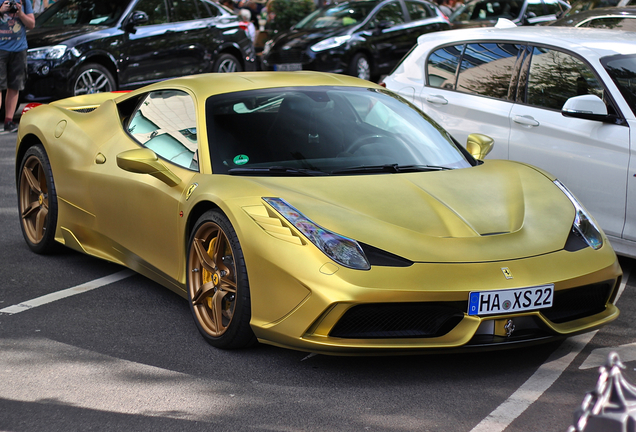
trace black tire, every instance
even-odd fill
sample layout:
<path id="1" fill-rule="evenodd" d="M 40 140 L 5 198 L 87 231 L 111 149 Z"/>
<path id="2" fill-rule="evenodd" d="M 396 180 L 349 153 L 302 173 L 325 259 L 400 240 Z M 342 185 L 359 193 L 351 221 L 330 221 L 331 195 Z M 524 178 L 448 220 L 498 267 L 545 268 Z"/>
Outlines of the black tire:
<path id="1" fill-rule="evenodd" d="M 231 54 L 223 53 L 218 56 L 214 63 L 212 72 L 218 73 L 241 72 L 242 70 L 241 64 L 237 58 Z"/>
<path id="2" fill-rule="evenodd" d="M 206 341 L 214 347 L 225 349 L 232 349 L 248 347 L 257 341 L 250 326 L 251 308 L 249 285 L 245 262 L 240 244 L 235 232 L 226 216 L 219 211 L 209 210 L 198 219 L 188 243 L 187 268 L 187 284 L 189 305 L 198 329 Z"/>
<path id="3" fill-rule="evenodd" d="M 55 185 L 49 160 L 45 150 L 42 145 L 36 145 L 29 148 L 23 156 L 20 166 L 20 171 L 17 178 L 18 206 L 20 216 L 22 233 L 29 248 L 34 252 L 40 254 L 46 254 L 54 252 L 57 247 L 55 240 L 55 233 L 58 215 L 58 205 Z"/>
<path id="4" fill-rule="evenodd" d="M 353 57 L 350 63 L 349 68 L 349 75 L 370 81 L 372 77 L 372 66 L 370 61 L 367 55 L 363 53 L 356 53 Z"/>
<path id="5" fill-rule="evenodd" d="M 99 64 L 93 63 L 88 63 L 80 67 L 73 82 L 73 87 L 72 91 L 74 96 L 104 92 L 108 92 L 116 90 L 116 82 L 109 70 L 105 67 Z"/>

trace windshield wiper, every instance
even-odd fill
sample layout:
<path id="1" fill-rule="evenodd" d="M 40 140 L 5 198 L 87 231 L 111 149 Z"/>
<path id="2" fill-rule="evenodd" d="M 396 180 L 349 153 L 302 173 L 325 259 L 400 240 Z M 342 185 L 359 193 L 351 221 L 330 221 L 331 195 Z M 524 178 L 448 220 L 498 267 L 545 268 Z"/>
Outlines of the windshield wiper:
<path id="1" fill-rule="evenodd" d="M 322 171 L 298 168 L 291 168 L 279 166 L 270 166 L 272 167 L 236 168 L 228 169 L 228 174 L 233 175 L 258 175 L 281 176 L 319 176 L 330 175 Z"/>
<path id="2" fill-rule="evenodd" d="M 452 168 L 440 166 L 424 165 L 410 165 L 388 164 L 383 165 L 365 165 L 346 168 L 332 171 L 331 174 L 344 174 L 367 173 L 397 173 L 420 172 L 448 170 Z"/>

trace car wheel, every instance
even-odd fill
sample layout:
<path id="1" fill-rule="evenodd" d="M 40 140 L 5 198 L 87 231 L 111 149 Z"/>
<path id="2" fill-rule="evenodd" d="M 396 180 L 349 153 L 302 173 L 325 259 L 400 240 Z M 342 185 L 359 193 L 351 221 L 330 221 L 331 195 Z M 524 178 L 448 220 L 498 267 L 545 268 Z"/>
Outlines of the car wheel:
<path id="1" fill-rule="evenodd" d="M 209 211 L 199 217 L 189 241 L 187 267 L 188 300 L 198 329 L 208 343 L 218 348 L 230 349 L 246 347 L 257 341 L 250 326 L 251 310 L 249 286 L 243 253 L 235 232 L 226 216 L 218 211 Z"/>
<path id="2" fill-rule="evenodd" d="M 213 72 L 220 73 L 237 72 L 241 72 L 242 68 L 238 60 L 234 56 L 230 54 L 224 53 L 219 56 L 216 60 L 213 67 Z"/>
<path id="3" fill-rule="evenodd" d="M 21 162 L 17 185 L 18 193 L 18 205 L 21 221 L 21 228 L 25 239 L 30 249 L 36 253 L 43 254 L 52 252 L 56 247 L 55 234 L 58 212 L 56 191 L 51 168 L 45 149 L 39 144 L 28 149 Z"/>
<path id="4" fill-rule="evenodd" d="M 73 91 L 74 96 L 80 95 L 114 91 L 116 88 L 114 79 L 111 73 L 104 66 L 97 64 L 86 64 L 81 67 L 74 82 Z"/>
<path id="5" fill-rule="evenodd" d="M 366 80 L 371 80 L 371 65 L 368 58 L 365 54 L 361 53 L 357 53 L 353 58 L 350 64 L 350 75 Z"/>

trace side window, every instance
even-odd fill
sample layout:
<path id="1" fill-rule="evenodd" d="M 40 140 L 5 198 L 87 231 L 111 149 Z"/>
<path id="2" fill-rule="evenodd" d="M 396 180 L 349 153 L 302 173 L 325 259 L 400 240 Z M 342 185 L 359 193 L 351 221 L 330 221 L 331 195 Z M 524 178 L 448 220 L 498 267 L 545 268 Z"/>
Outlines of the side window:
<path id="1" fill-rule="evenodd" d="M 428 18 L 432 16 L 432 14 L 428 8 L 424 4 L 410 1 L 406 1 L 405 4 L 410 17 L 411 21 L 415 21 L 422 20 Z"/>
<path id="2" fill-rule="evenodd" d="M 443 47 L 431 54 L 427 61 L 427 80 L 428 86 L 453 90 L 455 88 L 456 74 L 463 48 L 463 44 Z"/>
<path id="3" fill-rule="evenodd" d="M 387 28 L 404 23 L 405 21 L 400 3 L 394 2 L 388 4 L 381 8 L 375 16 L 371 23 L 370 28 L 376 28 L 380 22 L 385 23 Z"/>
<path id="4" fill-rule="evenodd" d="M 462 60 L 457 85 L 458 91 L 501 99 L 508 99 L 509 89 L 515 63 L 522 48 L 518 45 L 501 43 L 472 43 L 467 45 Z"/>
<path id="5" fill-rule="evenodd" d="M 186 92 L 174 90 L 165 90 L 148 93 L 132 116 L 127 126 L 128 133 L 143 146 L 152 150 L 160 157 L 182 167 L 192 170 L 198 170 L 198 148 L 195 107 L 192 99 Z"/>
<path id="6" fill-rule="evenodd" d="M 526 15 L 529 18 L 538 17 L 543 16 L 547 14 L 545 10 L 544 4 L 542 0 L 528 0 L 527 4 Z"/>
<path id="7" fill-rule="evenodd" d="M 220 12 L 214 6 L 204 1 L 198 0 L 168 0 L 171 7 L 171 22 L 177 22 L 188 21 L 212 17 L 217 15 Z"/>
<path id="8" fill-rule="evenodd" d="M 562 106 L 568 98 L 579 95 L 594 94 L 603 99 L 603 88 L 592 71 L 582 60 L 563 52 L 546 48 L 534 47 L 530 65 L 526 102 L 531 105 L 557 110 L 561 110 Z"/>
<path id="9" fill-rule="evenodd" d="M 588 21 L 585 26 L 590 27 L 597 28 L 614 29 L 618 29 L 628 31 L 636 31 L 636 18 L 599 18 Z"/>
<path id="10" fill-rule="evenodd" d="M 148 25 L 163 24 L 168 22 L 168 19 L 166 5 L 164 0 L 140 0 L 135 7 L 135 11 L 142 11 L 146 13 L 150 21 L 142 25 Z"/>

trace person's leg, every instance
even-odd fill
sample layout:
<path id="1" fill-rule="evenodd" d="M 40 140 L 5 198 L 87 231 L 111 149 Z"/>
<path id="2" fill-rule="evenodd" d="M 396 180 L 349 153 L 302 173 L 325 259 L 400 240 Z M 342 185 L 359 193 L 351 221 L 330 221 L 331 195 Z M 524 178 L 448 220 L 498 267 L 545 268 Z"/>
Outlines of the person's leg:
<path id="1" fill-rule="evenodd" d="M 10 53 L 4 50 L 0 50 L 0 109 L 2 106 L 3 101 L 1 96 L 1 92 L 7 89 L 7 65 Z"/>
<path id="2" fill-rule="evenodd" d="M 19 92 L 24 89 L 26 81 L 26 71 L 27 67 L 26 54 L 26 50 L 24 51 L 11 53 L 7 67 L 7 92 L 5 100 L 5 109 L 4 130 L 12 132 L 17 131 L 17 126 L 13 121 L 19 98 Z"/>
<path id="3" fill-rule="evenodd" d="M 13 121 L 18 102 L 19 95 L 19 91 L 8 87 L 6 95 L 5 110 L 5 115 L 4 124 L 6 124 Z"/>

